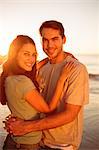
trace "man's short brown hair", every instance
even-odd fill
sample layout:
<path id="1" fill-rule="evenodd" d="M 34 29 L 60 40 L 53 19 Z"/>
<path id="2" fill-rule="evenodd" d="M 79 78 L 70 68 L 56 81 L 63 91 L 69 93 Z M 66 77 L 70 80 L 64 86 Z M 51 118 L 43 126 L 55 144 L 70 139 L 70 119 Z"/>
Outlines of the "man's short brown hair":
<path id="1" fill-rule="evenodd" d="M 62 38 L 65 36 L 64 33 L 64 28 L 62 24 L 62 23 L 59 22 L 54 20 L 51 20 L 43 22 L 39 29 L 40 34 L 42 37 L 42 32 L 43 28 L 52 28 L 60 31 L 60 36 L 61 34 Z"/>

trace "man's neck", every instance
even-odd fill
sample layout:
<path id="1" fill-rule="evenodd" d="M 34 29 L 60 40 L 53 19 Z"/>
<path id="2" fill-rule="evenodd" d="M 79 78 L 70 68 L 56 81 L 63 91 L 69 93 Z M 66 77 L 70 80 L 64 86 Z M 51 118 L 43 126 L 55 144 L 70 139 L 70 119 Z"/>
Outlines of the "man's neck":
<path id="1" fill-rule="evenodd" d="M 62 62 L 66 57 L 66 54 L 63 50 L 56 58 L 52 59 L 49 58 L 50 62 L 50 63 L 54 64 Z"/>

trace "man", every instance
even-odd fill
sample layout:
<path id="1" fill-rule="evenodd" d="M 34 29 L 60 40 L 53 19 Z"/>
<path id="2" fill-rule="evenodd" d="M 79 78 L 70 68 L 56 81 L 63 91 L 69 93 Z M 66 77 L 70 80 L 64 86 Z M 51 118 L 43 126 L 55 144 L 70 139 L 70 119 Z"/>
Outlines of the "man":
<path id="1" fill-rule="evenodd" d="M 11 122 L 9 126 L 14 135 L 19 135 L 27 133 L 32 131 L 36 131 L 43 130 L 44 135 L 43 140 L 45 147 L 46 150 L 51 149 L 76 150 L 79 148 L 81 141 L 82 136 L 83 120 L 83 111 L 84 105 L 88 103 L 88 74 L 86 69 L 84 65 L 82 64 L 70 54 L 64 52 L 63 47 L 66 41 L 66 38 L 64 34 L 64 30 L 63 26 L 60 22 L 52 20 L 48 21 L 45 21 L 41 26 L 39 30 L 42 38 L 42 44 L 43 50 L 48 56 L 49 61 L 40 68 L 40 73 L 44 79 L 45 85 L 44 89 L 42 93 L 42 94 L 48 103 L 54 92 L 56 84 L 62 70 L 67 62 L 72 61 L 76 64 L 76 69 L 73 73 L 66 81 L 64 85 L 64 90 L 63 91 L 61 96 L 61 100 L 57 107 L 57 109 L 53 112 L 49 114 L 48 114 L 40 120 L 32 121 L 19 121 Z M 65 88 L 66 86 L 67 88 L 66 90 Z"/>

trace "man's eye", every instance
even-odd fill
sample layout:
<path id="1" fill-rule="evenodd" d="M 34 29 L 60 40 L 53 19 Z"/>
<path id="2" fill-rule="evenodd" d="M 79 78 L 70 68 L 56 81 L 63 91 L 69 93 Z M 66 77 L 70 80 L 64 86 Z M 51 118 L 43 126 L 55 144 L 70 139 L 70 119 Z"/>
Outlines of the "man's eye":
<path id="1" fill-rule="evenodd" d="M 53 41 L 57 41 L 59 39 L 57 38 L 53 38 Z"/>

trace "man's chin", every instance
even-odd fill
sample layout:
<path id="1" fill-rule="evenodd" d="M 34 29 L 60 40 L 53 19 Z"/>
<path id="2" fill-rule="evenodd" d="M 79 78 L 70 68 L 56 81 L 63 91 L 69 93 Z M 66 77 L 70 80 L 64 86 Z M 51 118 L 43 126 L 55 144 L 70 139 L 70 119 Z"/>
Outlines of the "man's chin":
<path id="1" fill-rule="evenodd" d="M 56 59 L 58 57 L 56 55 L 52 55 L 51 54 L 50 59 Z"/>
<path id="2" fill-rule="evenodd" d="M 55 58 L 54 54 L 50 54 L 47 56 L 51 59 L 54 59 Z"/>

